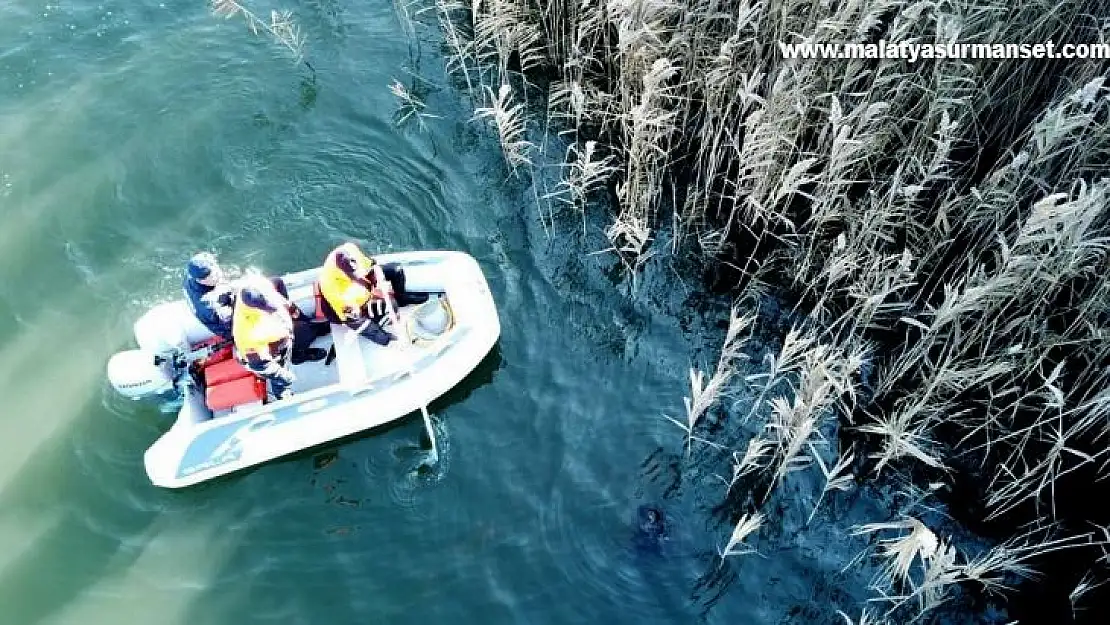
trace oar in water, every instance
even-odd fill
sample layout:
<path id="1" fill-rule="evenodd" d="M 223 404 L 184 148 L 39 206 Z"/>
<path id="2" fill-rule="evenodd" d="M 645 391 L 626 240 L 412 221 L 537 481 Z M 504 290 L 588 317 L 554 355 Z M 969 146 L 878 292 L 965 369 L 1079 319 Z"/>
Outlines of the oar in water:
<path id="1" fill-rule="evenodd" d="M 411 355 L 412 342 L 407 329 L 401 322 L 391 296 L 393 292 L 392 286 L 385 277 L 380 265 L 374 264 L 374 270 L 378 288 L 382 290 L 391 323 L 398 333 L 398 337 L 403 344 L 406 356 Z M 420 407 L 425 426 L 432 446 L 432 456 L 431 463 L 435 464 L 438 460 L 438 454 L 436 438 L 430 416 L 425 403 L 421 403 Z M 409 375 L 415 375 L 413 364 L 413 359 L 409 358 Z"/>

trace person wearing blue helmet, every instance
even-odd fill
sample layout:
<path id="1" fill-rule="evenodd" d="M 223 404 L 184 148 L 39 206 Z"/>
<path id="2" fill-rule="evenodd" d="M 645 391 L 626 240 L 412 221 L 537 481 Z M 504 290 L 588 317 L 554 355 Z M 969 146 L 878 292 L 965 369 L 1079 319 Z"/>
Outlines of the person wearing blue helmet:
<path id="1" fill-rule="evenodd" d="M 198 252 L 187 262 L 183 288 L 187 301 L 196 318 L 213 334 L 227 340 L 233 340 L 233 315 L 237 293 L 236 285 L 229 280 L 212 252 Z M 294 305 L 286 300 L 285 304 L 294 321 L 298 339 L 294 357 L 295 362 L 321 359 L 319 351 L 306 347 L 315 338 L 328 333 L 330 329 L 327 324 L 316 323 L 305 315 Z M 288 298 L 288 292 L 283 281 L 274 277 L 271 281 L 281 298 Z"/>
<path id="2" fill-rule="evenodd" d="M 232 339 L 232 315 L 234 307 L 234 291 L 213 254 L 209 252 L 201 252 L 194 255 L 187 263 L 183 285 L 183 289 L 190 308 L 199 321 L 211 332 L 215 335 L 228 340 Z"/>

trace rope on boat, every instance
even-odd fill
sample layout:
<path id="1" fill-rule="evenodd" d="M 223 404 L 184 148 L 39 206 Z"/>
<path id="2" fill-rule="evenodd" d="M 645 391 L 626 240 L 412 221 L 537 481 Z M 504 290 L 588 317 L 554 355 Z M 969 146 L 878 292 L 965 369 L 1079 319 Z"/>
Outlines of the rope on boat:
<path id="1" fill-rule="evenodd" d="M 450 304 L 446 298 L 437 298 L 435 299 L 430 299 L 426 302 L 419 305 L 417 307 L 409 317 L 407 323 L 408 334 L 414 345 L 419 345 L 424 346 L 433 343 L 455 326 L 456 321 L 456 317 Z M 448 318 L 448 322 L 442 333 L 432 336 L 423 335 L 417 323 L 417 319 L 421 311 L 431 306 L 441 306 L 445 311 Z"/>

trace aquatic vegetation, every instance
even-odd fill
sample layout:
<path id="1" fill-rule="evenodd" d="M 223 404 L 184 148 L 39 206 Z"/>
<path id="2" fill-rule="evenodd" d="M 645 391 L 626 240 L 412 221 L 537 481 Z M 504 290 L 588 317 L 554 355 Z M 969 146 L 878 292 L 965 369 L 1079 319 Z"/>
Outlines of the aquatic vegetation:
<path id="1" fill-rule="evenodd" d="M 523 104 L 513 102 L 511 86 L 507 83 L 500 85 L 496 98 L 488 86 L 484 88 L 490 93 L 490 106 L 476 109 L 475 119 L 487 120 L 497 131 L 505 158 L 509 165 L 515 169 L 519 166 L 530 164 L 528 153 L 534 146 L 526 137 L 526 118 L 523 114 Z"/>
<path id="2" fill-rule="evenodd" d="M 855 457 L 854 452 L 848 450 L 840 456 L 831 468 L 827 467 L 820 454 L 815 452 L 811 455 L 818 465 L 825 479 L 825 484 L 811 513 L 807 520 L 807 524 L 811 522 L 826 494 L 835 491 L 846 491 L 852 488 L 855 477 L 850 470 Z"/>
<path id="3" fill-rule="evenodd" d="M 805 352 L 804 364 L 799 368 L 797 385 L 790 400 L 781 395 L 770 401 L 770 419 L 766 426 L 772 433 L 772 440 L 776 443 L 778 466 L 773 473 L 774 481 L 780 484 L 788 473 L 808 467 L 812 459 L 803 451 L 809 446 L 812 438 L 819 435 L 822 420 L 828 417 L 839 396 L 849 392 L 852 376 L 860 364 L 851 357 L 838 353 L 826 345 L 816 345 Z"/>
<path id="4" fill-rule="evenodd" d="M 1075 618 L 1079 611 L 1084 609 L 1077 604 L 1092 590 L 1106 583 L 1105 581 L 1095 584 L 1090 572 L 1087 572 L 1071 592 L 1069 596 L 1073 618 Z"/>
<path id="5" fill-rule="evenodd" d="M 687 416 L 685 423 L 664 415 L 664 417 L 684 430 L 687 435 L 687 456 L 694 440 L 707 441 L 694 435 L 694 430 L 706 413 L 718 400 L 732 378 L 737 372 L 737 364 L 746 357 L 741 350 L 750 335 L 742 337 L 740 333 L 750 329 L 755 319 L 755 315 L 741 315 L 735 307 L 731 312 L 729 325 L 717 365 L 712 376 L 706 382 L 704 373 L 695 367 L 690 369 L 691 396 L 684 399 Z"/>
<path id="6" fill-rule="evenodd" d="M 760 436 L 753 436 L 749 440 L 743 456 L 736 452 L 731 453 L 733 457 L 732 474 L 731 479 L 727 483 L 726 497 L 730 492 L 740 478 L 757 472 L 764 468 L 763 459 L 773 452 L 772 442 Z"/>
<path id="7" fill-rule="evenodd" d="M 1057 550 L 1090 545 L 1090 534 L 1053 540 L 1049 531 L 1034 530 L 1013 538 L 973 557 L 965 556 L 952 544 L 941 539 L 920 521 L 911 517 L 898 522 L 870 524 L 857 529 L 856 533 L 870 533 L 888 530 L 910 530 L 909 534 L 880 541 L 880 557 L 888 561 L 872 587 L 891 605 L 887 617 L 905 603 L 916 600 L 918 617 L 942 605 L 950 596 L 952 590 L 961 583 L 977 583 L 990 593 L 1010 589 L 1005 580 L 1016 577 L 1028 579 L 1036 577 L 1037 573 L 1029 564 L 1029 560 Z"/>
<path id="8" fill-rule="evenodd" d="M 391 93 L 397 98 L 399 105 L 397 125 L 402 125 L 411 118 L 415 118 L 422 127 L 424 118 L 438 118 L 439 116 L 425 112 L 426 105 L 423 99 L 417 94 L 416 89 L 407 87 L 395 78 L 389 87 Z"/>
<path id="9" fill-rule="evenodd" d="M 761 512 L 752 514 L 744 514 L 735 525 L 727 543 L 719 552 L 722 560 L 730 556 L 754 553 L 754 549 L 743 542 L 763 525 L 764 518 Z"/>
<path id="10" fill-rule="evenodd" d="M 579 150 L 578 146 L 573 144 L 567 147 L 565 174 L 555 192 L 550 193 L 547 197 L 553 197 L 565 202 L 583 212 L 590 194 L 602 188 L 619 169 L 614 164 L 617 158 L 611 153 L 598 158 L 599 149 L 596 141 L 585 141 L 584 149 Z"/>
<path id="11" fill-rule="evenodd" d="M 846 625 L 880 625 L 886 623 L 884 621 L 872 616 L 870 612 L 865 609 L 862 612 L 858 620 L 854 620 L 842 611 L 838 610 L 838 614 L 844 619 Z"/>
<path id="12" fill-rule="evenodd" d="M 287 49 L 297 62 L 304 62 L 311 68 L 304 60 L 305 39 L 293 17 L 292 12 L 287 10 L 272 10 L 269 22 L 265 21 L 236 0 L 210 0 L 211 9 L 217 15 L 229 19 L 238 16 L 242 17 L 253 34 L 266 33 L 277 43 Z"/>
<path id="13" fill-rule="evenodd" d="M 509 163 L 518 174 L 540 166 L 538 128 L 567 142 L 562 182 L 546 199 L 583 208 L 589 194 L 608 189 L 614 206 L 606 235 L 632 278 L 657 254 L 677 254 L 709 268 L 716 286 L 739 294 L 752 286 L 790 312 L 779 318 L 756 312 L 752 320 L 783 339 L 778 350 L 729 337 L 714 373 L 691 368 L 685 420 L 666 417 L 683 430 L 688 459 L 695 440 L 711 451 L 695 461 L 728 463 L 725 499 L 740 501 L 760 479 L 769 497 L 794 473 L 818 469 L 825 483 L 813 510 L 858 479 L 877 484 L 895 475 L 930 486 L 919 491 L 935 506 L 954 487 L 979 494 L 969 515 L 997 532 L 1030 541 L 970 557 L 920 524 L 879 550 L 897 563 L 889 578 L 909 593 L 883 590 L 898 608 L 914 603 L 917 617 L 940 605 L 954 587 L 976 583 L 1000 590 L 1002 578 L 1027 576 L 1062 539 L 1028 533 L 1023 526 L 1046 528 L 1067 515 L 1069 528 L 1110 523 L 1079 501 L 1061 502 L 1056 493 L 1076 479 L 1094 489 L 1110 464 L 1110 341 L 1110 254 L 1110 95 L 1106 59 L 786 59 L 778 42 L 1101 42 L 1110 35 L 1104 7 L 1091 1 L 819 2 L 815 0 L 584 0 L 483 0 L 467 5 L 436 3 L 450 53 L 448 69 L 466 83 L 484 118 L 493 121 Z M 1106 538 L 1077 536 L 1091 566 Z M 1106 571 L 1068 581 L 1083 597 Z M 710 427 L 704 416 L 719 407 L 724 427 Z M 915 581 L 904 578 L 910 561 L 920 563 Z M 546 116 L 528 130 L 529 115 Z"/>

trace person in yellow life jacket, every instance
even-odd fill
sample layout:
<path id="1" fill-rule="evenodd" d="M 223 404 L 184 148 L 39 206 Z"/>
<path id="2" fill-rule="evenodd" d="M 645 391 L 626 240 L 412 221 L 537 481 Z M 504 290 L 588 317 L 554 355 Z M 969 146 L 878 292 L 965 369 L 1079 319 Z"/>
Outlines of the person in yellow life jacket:
<path id="1" fill-rule="evenodd" d="M 366 338 L 380 345 L 388 345 L 394 338 L 382 325 L 388 313 L 387 305 L 374 273 L 376 262 L 353 243 L 348 242 L 334 249 L 326 258 L 314 286 L 316 298 L 316 318 L 343 325 L 357 331 Z M 395 263 L 387 263 L 380 266 L 384 277 L 390 283 L 395 305 L 398 307 L 426 302 L 429 294 L 406 291 L 405 276 L 402 266 Z"/>
<path id="2" fill-rule="evenodd" d="M 280 401 L 291 395 L 290 387 L 295 380 L 295 376 L 289 365 L 291 359 L 294 364 L 304 360 L 321 360 L 327 355 L 324 350 L 309 347 L 317 334 L 309 325 L 299 309 L 263 279 L 250 281 L 239 289 L 236 295 L 232 320 L 232 334 L 238 359 L 243 366 L 268 381 L 274 397 Z"/>

